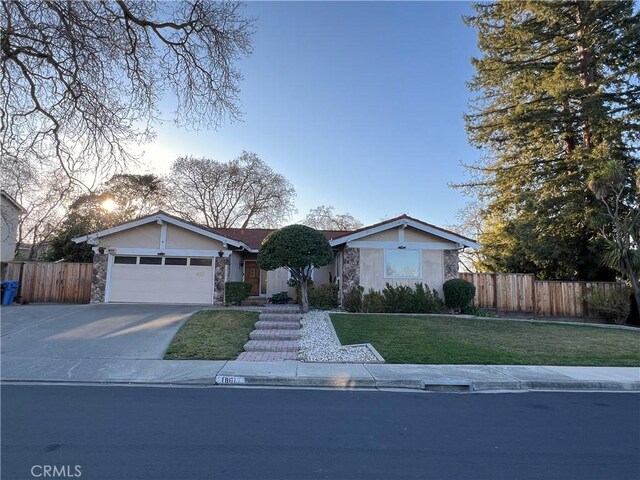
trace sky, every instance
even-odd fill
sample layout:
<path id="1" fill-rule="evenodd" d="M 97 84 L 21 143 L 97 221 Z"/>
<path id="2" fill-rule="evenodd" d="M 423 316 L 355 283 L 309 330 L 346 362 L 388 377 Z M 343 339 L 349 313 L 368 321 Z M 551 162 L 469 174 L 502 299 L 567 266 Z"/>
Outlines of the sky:
<path id="1" fill-rule="evenodd" d="M 224 124 L 216 131 L 186 131 L 167 123 L 158 127 L 156 140 L 145 147 L 146 170 L 164 174 L 180 154 L 228 161 L 245 150 L 254 152 L 277 172 L 282 174 L 296 187 L 298 212 L 290 220 L 302 220 L 309 209 L 321 205 L 333 205 L 338 213 L 349 213 L 366 224 L 404 213 L 443 227 L 455 224 L 455 214 L 470 200 L 447 185 L 466 179 L 460 162 L 473 163 L 481 153 L 468 145 L 462 117 L 471 95 L 465 84 L 473 74 L 470 57 L 478 55 L 475 32 L 463 24 L 461 16 L 472 12 L 469 2 L 248 2 L 244 14 L 256 19 L 253 54 L 238 63 L 244 77 L 239 98 L 244 115 L 242 122 Z"/>

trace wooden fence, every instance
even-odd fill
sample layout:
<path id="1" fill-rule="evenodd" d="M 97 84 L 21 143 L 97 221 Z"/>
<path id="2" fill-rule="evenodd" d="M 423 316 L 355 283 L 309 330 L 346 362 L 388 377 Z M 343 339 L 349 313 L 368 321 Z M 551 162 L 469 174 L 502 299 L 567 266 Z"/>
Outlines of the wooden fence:
<path id="1" fill-rule="evenodd" d="M 624 288 L 624 284 L 617 282 L 550 281 L 542 281 L 536 280 L 533 274 L 470 273 L 459 273 L 461 278 L 474 284 L 476 288 L 476 295 L 473 303 L 476 307 L 495 309 L 499 311 L 528 313 L 536 316 L 561 317 L 596 317 L 595 312 L 590 312 L 584 296 L 589 288 L 607 291 Z"/>
<path id="2" fill-rule="evenodd" d="M 93 264 L 86 263 L 10 262 L 7 268 L 5 279 L 10 280 L 21 280 L 21 284 L 17 293 L 17 299 L 23 302 L 36 303 L 42 302 L 53 303 L 90 303 L 90 298 Z"/>

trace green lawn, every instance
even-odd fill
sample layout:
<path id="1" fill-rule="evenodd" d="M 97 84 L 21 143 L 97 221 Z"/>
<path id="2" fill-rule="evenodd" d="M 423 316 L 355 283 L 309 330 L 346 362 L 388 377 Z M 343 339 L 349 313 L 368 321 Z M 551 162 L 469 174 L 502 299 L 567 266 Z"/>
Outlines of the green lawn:
<path id="1" fill-rule="evenodd" d="M 394 315 L 332 314 L 331 319 L 342 344 L 371 343 L 389 363 L 446 364 L 516 364 L 541 365 L 640 366 L 640 330 L 634 331 L 582 326 L 498 320 L 481 320 L 446 317 L 427 317 Z"/>
<path id="2" fill-rule="evenodd" d="M 243 350 L 243 345 L 249 340 L 249 334 L 254 328 L 254 324 L 258 319 L 259 313 L 227 310 L 210 310 L 197 312 L 191 316 L 176 334 L 165 354 L 164 359 L 232 360 L 236 358 Z"/>

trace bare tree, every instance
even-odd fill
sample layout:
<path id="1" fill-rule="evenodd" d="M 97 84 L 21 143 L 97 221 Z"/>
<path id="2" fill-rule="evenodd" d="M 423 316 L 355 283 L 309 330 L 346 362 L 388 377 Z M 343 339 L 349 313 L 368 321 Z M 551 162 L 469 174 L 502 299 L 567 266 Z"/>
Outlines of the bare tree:
<path id="1" fill-rule="evenodd" d="M 348 213 L 340 214 L 334 212 L 334 206 L 330 205 L 329 206 L 321 205 L 312 209 L 311 209 L 301 224 L 320 230 L 354 230 L 362 227 L 363 223 Z"/>
<path id="2" fill-rule="evenodd" d="M 0 169 L 4 175 L 11 169 L 25 174 L 9 192 L 19 198 L 27 209 L 40 214 L 51 213 L 36 206 L 42 196 L 34 177 L 55 178 L 59 185 L 79 185 L 87 192 L 134 160 L 131 147 L 152 138 L 154 125 L 160 118 L 159 101 L 168 91 L 176 95 L 175 122 L 181 126 L 217 128 L 223 120 L 235 120 L 241 115 L 236 102 L 241 76 L 234 64 L 243 55 L 250 53 L 253 22 L 241 16 L 241 4 L 234 2 L 215 2 L 207 0 L 187 0 L 179 2 L 157 2 L 152 0 L 110 1 L 33 1 L 3 0 L 0 4 Z M 40 224 L 50 219 L 32 217 Z"/>
<path id="3" fill-rule="evenodd" d="M 181 157 L 174 162 L 167 180 L 171 200 L 168 209 L 191 221 L 218 228 L 235 227 L 277 227 L 287 220 L 294 211 L 295 190 L 288 180 L 282 175 L 275 172 L 254 153 L 243 152 L 240 156 L 226 163 L 203 158 Z"/>
<path id="4" fill-rule="evenodd" d="M 483 232 L 483 217 L 482 213 L 483 205 L 480 200 L 474 200 L 458 211 L 455 216 L 457 223 L 447 226 L 450 230 L 470 238 L 479 239 Z M 481 262 L 482 256 L 482 249 L 478 250 L 468 248 L 461 251 L 459 257 L 461 266 L 468 272 L 477 272 Z"/>
<path id="5" fill-rule="evenodd" d="M 23 163 L 15 163 L 12 167 L 3 171 L 3 187 L 25 208 L 25 212 L 20 217 L 16 226 L 16 256 L 21 247 L 29 246 L 28 251 L 22 255 L 22 259 L 35 260 L 42 249 L 42 246 L 48 242 L 52 234 L 60 224 L 64 216 L 65 206 L 81 189 L 69 179 L 59 172 L 48 172 L 33 168 Z"/>

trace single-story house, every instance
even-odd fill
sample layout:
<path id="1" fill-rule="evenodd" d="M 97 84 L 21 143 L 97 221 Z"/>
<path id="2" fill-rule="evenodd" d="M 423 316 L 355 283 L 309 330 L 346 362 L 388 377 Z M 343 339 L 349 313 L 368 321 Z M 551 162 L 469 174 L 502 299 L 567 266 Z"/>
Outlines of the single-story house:
<path id="1" fill-rule="evenodd" d="M 263 240 L 274 230 L 249 228 L 206 228 L 160 211 L 151 215 L 105 230 L 74 239 L 75 243 L 88 242 L 95 251 L 91 302 L 138 302 L 219 304 L 224 302 L 224 286 L 226 281 L 246 281 L 252 284 L 251 296 L 266 297 L 286 290 L 292 298 L 295 290 L 287 285 L 289 275 L 286 269 L 264 271 L 259 268 L 256 258 Z M 333 262 L 314 271 L 314 284 L 338 283 L 341 299 L 353 286 L 382 290 L 386 283 L 412 286 L 418 282 L 427 284 L 441 293 L 443 282 L 458 275 L 458 251 L 466 247 L 479 248 L 478 244 L 473 240 L 405 215 L 352 231 L 323 231 L 335 254 Z"/>
<path id="2" fill-rule="evenodd" d="M 25 209 L 8 193 L 4 190 L 0 190 L 0 261 L 4 263 L 13 260 L 15 255 L 16 239 L 16 234 L 20 219 L 20 215 L 26 213 Z"/>

